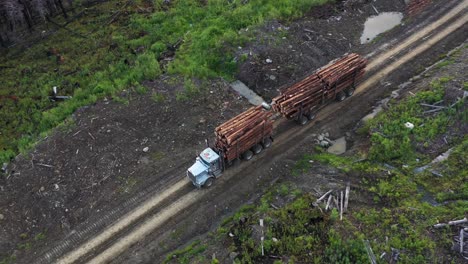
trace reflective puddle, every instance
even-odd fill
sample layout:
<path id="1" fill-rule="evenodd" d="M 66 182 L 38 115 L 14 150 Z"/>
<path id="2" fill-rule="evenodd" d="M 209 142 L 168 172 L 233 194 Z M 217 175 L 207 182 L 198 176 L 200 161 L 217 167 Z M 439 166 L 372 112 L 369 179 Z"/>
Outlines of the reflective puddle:
<path id="1" fill-rule="evenodd" d="M 364 25 L 364 30 L 362 35 L 360 39 L 362 45 L 371 41 L 379 34 L 391 29 L 396 26 L 400 24 L 403 17 L 403 14 L 399 12 L 384 12 L 376 16 L 372 16 L 367 19 Z"/>

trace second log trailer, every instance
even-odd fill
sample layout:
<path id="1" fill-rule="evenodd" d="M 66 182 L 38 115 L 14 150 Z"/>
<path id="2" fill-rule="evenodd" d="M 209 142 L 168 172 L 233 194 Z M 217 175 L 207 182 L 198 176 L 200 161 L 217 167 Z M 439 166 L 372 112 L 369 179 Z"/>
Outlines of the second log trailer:
<path id="1" fill-rule="evenodd" d="M 313 119 L 319 110 L 333 100 L 342 101 L 354 93 L 356 84 L 361 80 L 365 72 L 367 61 L 357 54 L 353 53 L 336 59 L 319 69 L 308 75 L 300 81 L 282 88 L 279 96 L 273 98 L 271 105 L 266 104 L 259 106 L 253 107 L 219 126 L 215 130 L 216 139 L 214 147 L 209 147 L 202 151 L 194 163 L 187 171 L 187 176 L 197 188 L 204 186 L 209 187 L 233 161 L 241 159 L 250 160 L 254 155 L 271 146 L 273 142 L 272 136 L 274 119 L 272 114 L 277 113 L 288 119 L 295 120 L 302 125 Z"/>

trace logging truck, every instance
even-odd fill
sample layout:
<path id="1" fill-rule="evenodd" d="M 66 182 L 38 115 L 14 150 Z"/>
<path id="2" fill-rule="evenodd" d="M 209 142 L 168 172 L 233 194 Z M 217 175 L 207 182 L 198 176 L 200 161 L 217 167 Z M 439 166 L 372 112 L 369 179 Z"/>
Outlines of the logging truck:
<path id="1" fill-rule="evenodd" d="M 216 140 L 213 148 L 208 146 L 196 159 L 195 163 L 187 170 L 187 175 L 194 185 L 199 188 L 203 186 L 209 187 L 218 176 L 237 159 L 250 160 L 255 154 L 259 154 L 262 150 L 270 147 L 273 141 L 272 135 L 273 129 L 273 125 L 272 112 L 264 105 L 253 107 L 219 126 L 215 130 Z"/>
<path id="2" fill-rule="evenodd" d="M 329 102 L 333 100 L 342 101 L 354 93 L 356 84 L 364 74 L 367 61 L 357 54 L 347 54 L 342 57 L 332 61 L 294 84 L 285 86 L 280 89 L 280 95 L 272 99 L 271 105 L 265 103 L 259 106 L 253 107 L 215 128 L 216 141 L 213 147 L 209 146 L 198 155 L 195 162 L 187 171 L 187 176 L 196 187 L 200 188 L 204 186 L 208 187 L 212 185 L 215 179 L 221 176 L 222 172 L 236 161 L 241 159 L 250 160 L 255 155 L 270 147 L 273 142 L 273 123 L 278 115 L 289 119 L 296 120 L 299 124 L 304 125 L 310 120 L 314 118 L 318 111 Z"/>

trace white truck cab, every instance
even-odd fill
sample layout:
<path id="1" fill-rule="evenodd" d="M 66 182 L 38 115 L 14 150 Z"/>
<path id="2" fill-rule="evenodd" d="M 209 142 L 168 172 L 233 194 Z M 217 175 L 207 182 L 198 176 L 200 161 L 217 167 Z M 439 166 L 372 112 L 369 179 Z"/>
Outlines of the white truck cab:
<path id="1" fill-rule="evenodd" d="M 217 177 L 221 175 L 222 171 L 223 171 L 221 158 L 217 152 L 210 148 L 207 148 L 201 152 L 199 156 L 198 155 L 195 162 L 187 171 L 187 176 L 197 188 L 201 188 L 203 186 L 211 186 L 213 182 Z"/>

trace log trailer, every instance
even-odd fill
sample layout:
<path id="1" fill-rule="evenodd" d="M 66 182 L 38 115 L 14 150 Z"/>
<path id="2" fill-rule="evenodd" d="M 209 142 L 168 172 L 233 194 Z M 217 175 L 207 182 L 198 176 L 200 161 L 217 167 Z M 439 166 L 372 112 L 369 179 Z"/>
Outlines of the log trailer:
<path id="1" fill-rule="evenodd" d="M 273 125 L 276 116 L 282 116 L 288 119 L 297 121 L 300 125 L 304 125 L 314 118 L 319 110 L 333 100 L 341 101 L 354 94 L 356 84 L 364 75 L 367 61 L 357 54 L 353 53 L 334 60 L 294 84 L 285 86 L 280 89 L 280 95 L 272 99 L 271 105 L 265 103 L 259 106 L 253 107 L 219 126 L 215 130 L 216 139 L 213 147 L 208 146 L 197 157 L 195 162 L 187 171 L 187 176 L 194 185 L 198 188 L 211 186 L 216 178 L 220 177 L 223 171 L 239 159 L 250 160 L 255 155 L 270 147 L 273 142 Z"/>

